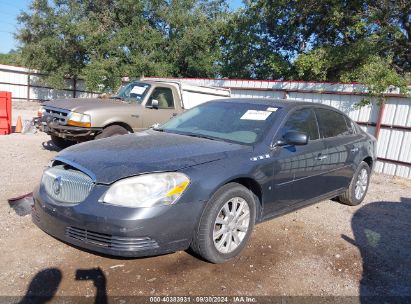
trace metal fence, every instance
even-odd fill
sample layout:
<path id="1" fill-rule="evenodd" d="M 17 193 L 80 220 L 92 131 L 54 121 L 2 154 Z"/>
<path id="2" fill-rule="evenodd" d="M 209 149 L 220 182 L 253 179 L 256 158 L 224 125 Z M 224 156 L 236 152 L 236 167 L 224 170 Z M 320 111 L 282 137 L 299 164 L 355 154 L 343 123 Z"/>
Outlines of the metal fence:
<path id="1" fill-rule="evenodd" d="M 235 80 L 225 79 L 151 78 L 145 79 L 153 79 L 184 82 L 189 84 L 230 88 L 233 97 L 268 98 L 284 98 L 295 100 L 323 103 L 339 109 L 346 113 L 366 131 L 376 136 L 378 140 L 378 161 L 375 168 L 377 172 L 404 177 L 411 180 L 411 99 L 393 92 L 389 93 L 386 103 L 381 106 L 374 103 L 368 106 L 358 108 L 354 106 L 365 97 L 366 88 L 360 84 L 353 83 L 349 84 L 322 82 L 280 81 Z M 25 68 L 5 65 L 0 65 L 0 91 L 10 91 L 14 100 L 27 100 L 42 101 L 56 98 L 79 97 L 95 97 L 96 93 L 87 91 L 83 80 L 66 79 L 65 89 L 59 90 L 43 85 L 41 79 L 46 75 L 31 71 Z"/>
<path id="2" fill-rule="evenodd" d="M 387 101 L 381 106 L 374 102 L 368 106 L 359 108 L 355 106 L 365 97 L 366 89 L 363 85 L 355 83 L 345 84 L 341 83 L 319 82 L 285 81 L 265 81 L 218 79 L 191 79 L 155 78 L 151 77 L 145 79 L 179 81 L 197 85 L 214 86 L 230 88 L 233 97 L 264 98 L 283 98 L 294 100 L 323 103 L 332 106 L 344 112 L 360 125 L 363 129 L 377 137 L 378 141 L 378 148 L 377 152 L 378 160 L 375 168 L 376 172 L 403 177 L 411 180 L 411 99 L 403 96 L 394 91 L 387 94 Z"/>
<path id="3" fill-rule="evenodd" d="M 92 97 L 97 96 L 97 94 L 86 90 L 85 85 L 83 80 L 65 79 L 64 89 L 55 89 L 44 84 L 43 79 L 45 75 L 36 71 L 32 71 L 26 68 L 6 65 L 0 65 L 0 91 L 7 91 L 12 93 L 12 100 L 43 101 L 58 98 L 85 97 Z"/>

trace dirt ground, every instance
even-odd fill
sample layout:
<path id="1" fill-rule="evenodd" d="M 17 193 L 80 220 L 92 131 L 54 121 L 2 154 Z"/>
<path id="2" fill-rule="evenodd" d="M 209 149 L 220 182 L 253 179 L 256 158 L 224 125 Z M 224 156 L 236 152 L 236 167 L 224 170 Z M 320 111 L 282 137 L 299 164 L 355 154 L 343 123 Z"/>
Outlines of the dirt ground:
<path id="1" fill-rule="evenodd" d="M 261 224 L 256 227 L 249 244 L 239 257 L 223 265 L 213 265 L 198 259 L 185 251 L 156 257 L 136 259 L 119 259 L 97 255 L 74 248 L 59 241 L 44 233 L 31 222 L 30 216 L 19 216 L 9 207 L 7 199 L 30 192 L 38 184 L 44 167 L 57 152 L 49 142 L 46 134 L 38 134 L 0 136 L 0 295 L 16 296 L 21 297 L 28 294 L 67 296 L 83 295 L 93 299 L 95 295 L 122 296 L 134 295 L 155 296 L 176 295 L 183 296 L 210 295 L 231 296 L 324 296 L 393 295 L 411 296 L 411 187 L 411 181 L 383 175 L 374 175 L 365 202 L 357 207 L 349 207 L 333 201 L 325 201 Z"/>

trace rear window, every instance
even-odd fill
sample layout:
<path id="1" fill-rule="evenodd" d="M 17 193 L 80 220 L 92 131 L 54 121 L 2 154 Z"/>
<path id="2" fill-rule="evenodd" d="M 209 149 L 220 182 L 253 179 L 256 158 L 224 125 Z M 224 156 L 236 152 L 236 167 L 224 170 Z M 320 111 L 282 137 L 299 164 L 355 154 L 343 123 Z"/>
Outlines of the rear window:
<path id="1" fill-rule="evenodd" d="M 352 134 L 348 128 L 345 119 L 343 115 L 334 111 L 326 109 L 315 109 L 319 126 L 321 138 L 325 138 L 341 136 Z"/>

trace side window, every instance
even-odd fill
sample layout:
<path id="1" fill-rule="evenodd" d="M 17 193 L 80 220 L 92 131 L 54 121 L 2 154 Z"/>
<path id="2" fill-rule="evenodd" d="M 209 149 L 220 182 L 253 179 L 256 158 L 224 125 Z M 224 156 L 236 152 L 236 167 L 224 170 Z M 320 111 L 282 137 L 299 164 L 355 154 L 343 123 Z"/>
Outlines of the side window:
<path id="1" fill-rule="evenodd" d="M 147 102 L 146 106 L 150 107 L 152 103 L 153 98 L 154 99 L 158 100 L 160 110 L 161 109 L 169 109 L 174 108 L 174 101 L 172 91 L 170 88 L 163 88 L 159 87 L 154 89 L 148 101 Z"/>
<path id="2" fill-rule="evenodd" d="M 321 137 L 324 138 L 340 136 L 348 135 L 353 133 L 350 133 L 345 120 L 344 116 L 334 111 L 326 109 L 320 109 L 315 109 L 317 117 L 320 130 Z"/>
<path id="3" fill-rule="evenodd" d="M 286 122 L 282 128 L 282 135 L 289 131 L 295 131 L 302 132 L 306 133 L 310 140 L 314 140 L 319 138 L 318 128 L 313 110 L 309 109 L 302 109 L 294 111 L 288 118 Z"/>
<path id="4" fill-rule="evenodd" d="M 346 117 L 344 117 L 348 128 L 348 134 L 355 134 L 356 132 L 356 130 L 354 124 L 351 120 L 352 119 L 350 119 Z"/>

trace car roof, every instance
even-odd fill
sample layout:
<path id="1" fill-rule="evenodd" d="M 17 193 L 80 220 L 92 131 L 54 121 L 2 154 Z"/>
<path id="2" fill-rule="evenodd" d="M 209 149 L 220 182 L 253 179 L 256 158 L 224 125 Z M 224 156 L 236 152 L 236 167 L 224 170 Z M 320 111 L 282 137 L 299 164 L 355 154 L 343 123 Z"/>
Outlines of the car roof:
<path id="1" fill-rule="evenodd" d="M 344 113 L 337 109 L 333 107 L 319 103 L 313 102 L 304 102 L 296 100 L 290 99 L 282 99 L 260 98 L 229 98 L 225 99 L 218 99 L 211 101 L 214 102 L 237 103 L 241 103 L 261 105 L 275 107 L 283 108 L 289 110 L 298 107 L 302 106 L 317 107 L 325 108 L 339 112 L 345 115 Z"/>

